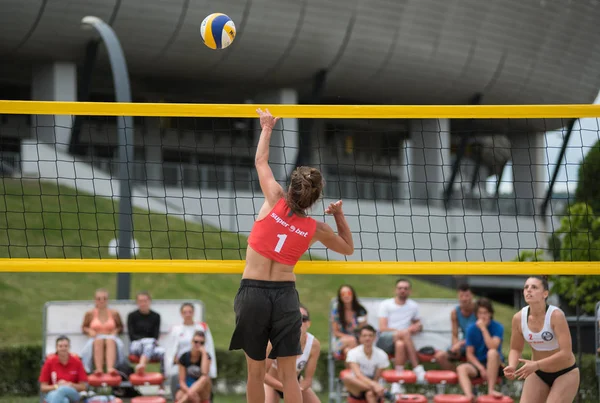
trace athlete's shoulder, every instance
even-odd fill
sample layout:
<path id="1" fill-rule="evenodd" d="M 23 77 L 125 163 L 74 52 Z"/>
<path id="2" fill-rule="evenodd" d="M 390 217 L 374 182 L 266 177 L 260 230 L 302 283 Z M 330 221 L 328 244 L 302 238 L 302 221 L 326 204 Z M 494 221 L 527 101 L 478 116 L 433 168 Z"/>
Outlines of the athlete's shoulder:
<path id="1" fill-rule="evenodd" d="M 313 341 L 311 348 L 311 353 L 316 353 L 316 354 L 320 353 L 321 348 L 321 344 L 319 340 L 315 337 L 314 336 Z"/>
<path id="2" fill-rule="evenodd" d="M 521 309 L 514 314 L 512 319 L 513 321 L 514 324 L 515 322 L 516 321 L 520 321 L 523 314 L 523 310 Z"/>
<path id="3" fill-rule="evenodd" d="M 565 315 L 563 310 L 558 307 L 552 305 L 551 304 L 549 308 L 553 309 L 552 310 L 551 315 L 551 320 L 556 319 L 554 320 L 559 320 L 566 319 Z"/>

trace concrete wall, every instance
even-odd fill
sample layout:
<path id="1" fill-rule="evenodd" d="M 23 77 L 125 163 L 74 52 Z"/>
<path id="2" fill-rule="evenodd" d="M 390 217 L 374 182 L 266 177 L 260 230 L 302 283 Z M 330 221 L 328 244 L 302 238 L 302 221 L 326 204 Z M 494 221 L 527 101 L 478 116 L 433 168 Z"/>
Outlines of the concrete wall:
<path id="1" fill-rule="evenodd" d="M 597 1 L 448 0 L 335 0 L 324 2 L 320 0 L 223 0 L 218 2 L 218 10 L 207 0 L 133 0 L 129 1 L 93 0 L 74 2 L 67 0 L 3 0 L 0 18 L 0 53 L 3 59 L 21 63 L 43 60 L 80 61 L 92 33 L 81 31 L 80 22 L 85 15 L 94 15 L 112 25 L 120 38 L 132 76 L 140 79 L 138 89 L 146 88 L 156 94 L 158 87 L 173 88 L 168 82 L 180 82 L 179 89 L 197 97 L 229 87 L 239 93 L 240 87 L 260 89 L 290 86 L 303 87 L 320 68 L 329 71 L 325 96 L 347 98 L 365 102 L 409 104 L 465 104 L 475 93 L 483 93 L 485 103 L 587 103 L 595 99 L 600 82 L 597 72 L 600 67 L 600 6 Z M 233 19 L 238 29 L 237 37 L 232 46 L 224 51 L 212 51 L 202 44 L 198 28 L 204 17 L 215 11 L 224 12 Z M 101 50 L 99 67 L 107 67 L 106 53 Z"/>

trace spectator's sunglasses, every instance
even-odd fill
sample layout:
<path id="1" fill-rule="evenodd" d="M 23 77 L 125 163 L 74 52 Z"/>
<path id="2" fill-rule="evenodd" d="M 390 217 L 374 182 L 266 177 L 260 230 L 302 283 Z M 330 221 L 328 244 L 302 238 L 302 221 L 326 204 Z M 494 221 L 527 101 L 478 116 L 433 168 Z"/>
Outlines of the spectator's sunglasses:
<path id="1" fill-rule="evenodd" d="M 193 344 L 198 345 L 199 345 L 203 346 L 205 343 L 205 341 L 203 340 L 193 340 Z"/>
<path id="2" fill-rule="evenodd" d="M 310 320 L 309 316 L 302 315 L 302 322 L 305 323 L 309 321 Z"/>

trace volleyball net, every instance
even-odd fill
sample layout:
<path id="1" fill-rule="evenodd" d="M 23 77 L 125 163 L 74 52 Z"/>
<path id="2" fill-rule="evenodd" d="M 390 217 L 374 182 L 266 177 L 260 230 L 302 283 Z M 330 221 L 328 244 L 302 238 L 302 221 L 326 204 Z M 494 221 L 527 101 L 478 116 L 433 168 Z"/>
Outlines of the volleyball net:
<path id="1" fill-rule="evenodd" d="M 354 236 L 355 253 L 347 258 L 314 244 L 298 267 L 301 273 L 522 274 L 524 266 L 516 260 L 545 260 L 553 263 L 532 263 L 526 271 L 548 274 L 599 274 L 593 262 L 600 254 L 597 229 L 591 224 L 600 211 L 592 211 L 595 202 L 576 192 L 577 176 L 586 155 L 600 139 L 600 105 L 492 106 L 391 106 L 143 104 L 0 101 L 0 147 L 2 180 L 0 184 L 0 255 L 3 271 L 81 270 L 82 265 L 102 271 L 242 272 L 247 238 L 263 200 L 254 166 L 254 154 L 260 132 L 256 107 L 267 108 L 282 119 L 271 135 L 270 164 L 276 178 L 285 188 L 293 168 L 304 165 L 319 167 L 326 181 L 323 197 L 311 211 L 311 216 L 334 225 L 333 218 L 323 214 L 328 202 L 340 199 Z M 120 178 L 125 178 L 131 197 L 132 261 L 113 262 L 118 258 L 119 229 L 123 219 L 119 206 Z M 587 203 L 591 209 L 572 209 L 577 202 Z M 77 259 L 72 263 L 56 263 L 55 259 Z"/>

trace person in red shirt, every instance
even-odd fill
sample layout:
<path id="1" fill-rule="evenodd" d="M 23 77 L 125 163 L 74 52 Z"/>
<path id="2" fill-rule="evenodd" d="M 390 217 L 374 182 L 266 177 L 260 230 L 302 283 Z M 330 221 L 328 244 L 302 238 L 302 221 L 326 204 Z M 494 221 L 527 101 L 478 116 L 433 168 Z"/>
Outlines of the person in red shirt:
<path id="1" fill-rule="evenodd" d="M 277 359 L 279 376 L 282 383 L 285 402 L 302 402 L 301 392 L 296 373 L 296 357 L 302 354 L 300 341 L 302 321 L 298 294 L 295 287 L 294 266 L 312 244 L 318 241 L 331 250 L 349 256 L 355 251 L 351 232 L 342 210 L 342 200 L 329 204 L 324 213 L 333 215 L 338 231 L 337 235 L 327 223 L 316 221 L 308 216 L 307 212 L 321 196 L 323 188 L 323 180 L 320 170 L 310 167 L 298 167 L 291 174 L 289 187 L 287 193 L 275 179 L 268 162 L 271 133 L 279 118 L 274 118 L 269 111 L 258 110 L 262 130 L 256 151 L 255 162 L 260 184 L 265 200 L 249 236 L 245 268 L 239 289 L 234 301 L 236 323 L 229 350 L 242 349 L 246 355 L 248 373 L 247 392 L 247 402 L 257 403 L 265 401 L 264 383 L 267 346 L 270 340 L 272 348 L 268 358 Z"/>
<path id="2" fill-rule="evenodd" d="M 41 393 L 47 393 L 45 400 L 46 403 L 70 403 L 77 402 L 81 399 L 79 392 L 86 390 L 87 375 L 80 359 L 70 353 L 70 341 L 68 337 L 64 336 L 59 336 L 56 341 L 56 353 L 48 356 L 41 370 L 39 378 Z"/>

